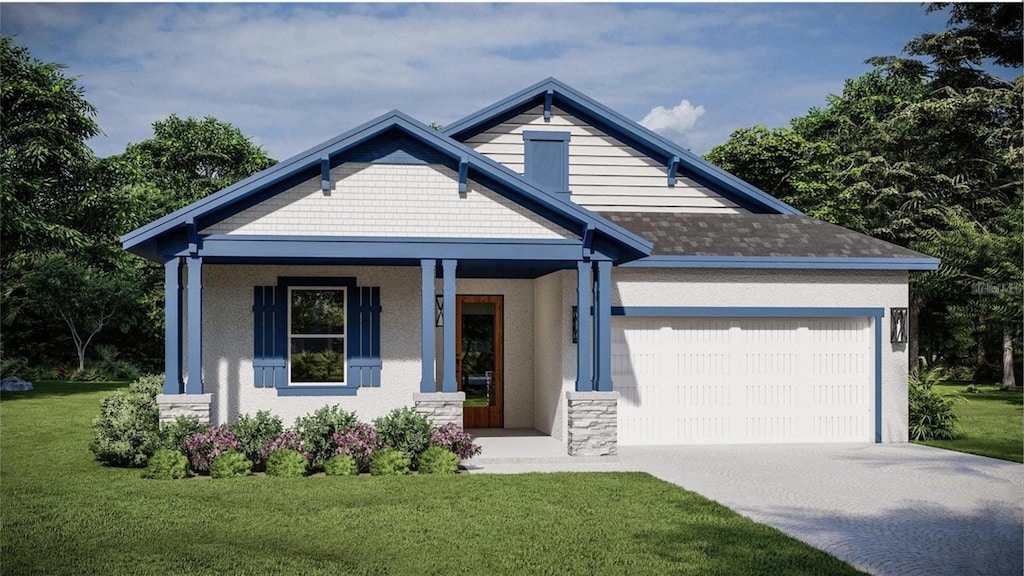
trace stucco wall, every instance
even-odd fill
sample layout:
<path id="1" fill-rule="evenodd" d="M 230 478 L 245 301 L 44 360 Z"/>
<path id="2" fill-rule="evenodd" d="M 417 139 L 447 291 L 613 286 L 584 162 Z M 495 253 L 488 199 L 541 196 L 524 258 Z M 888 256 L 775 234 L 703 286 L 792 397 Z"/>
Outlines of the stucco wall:
<path id="1" fill-rule="evenodd" d="M 885 308 L 885 315 L 882 320 L 882 438 L 884 442 L 907 442 L 907 381 L 908 359 L 906 346 L 889 343 L 889 307 L 908 307 L 908 274 L 903 271 L 796 271 L 762 270 L 685 270 L 618 268 L 613 270 L 613 306 L 705 306 L 728 307 L 860 307 Z"/>
<path id="2" fill-rule="evenodd" d="M 203 234 L 316 235 L 453 237 L 574 238 L 573 234 L 470 179 L 468 193 L 459 194 L 456 172 L 442 165 L 416 165 L 345 163 L 332 170 L 333 189 L 329 195 L 321 191 L 319 178 L 311 179 L 203 230 Z"/>
<path id="3" fill-rule="evenodd" d="M 570 342 L 570 336 L 563 334 L 563 318 L 566 313 L 562 300 L 563 272 L 556 272 L 539 278 L 534 281 L 534 333 L 533 341 L 534 351 L 534 410 L 533 427 L 558 439 L 563 439 L 562 428 L 562 357 L 568 353 L 565 346 L 559 344 Z"/>
<path id="4" fill-rule="evenodd" d="M 420 390 L 420 269 L 416 267 L 358 267 L 207 265 L 203 267 L 204 329 L 203 353 L 204 392 L 213 393 L 212 422 L 222 423 L 234 420 L 239 414 L 268 409 L 281 416 L 287 425 L 296 418 L 326 404 L 339 404 L 347 410 L 354 411 L 364 421 L 372 420 L 397 407 L 413 404 L 413 394 Z M 273 389 L 254 388 L 253 383 L 253 285 L 276 285 L 278 276 L 310 276 L 355 277 L 359 286 L 380 286 L 382 303 L 381 322 L 382 383 L 379 388 L 360 388 L 357 395 L 340 397 L 320 396 L 282 397 Z"/>

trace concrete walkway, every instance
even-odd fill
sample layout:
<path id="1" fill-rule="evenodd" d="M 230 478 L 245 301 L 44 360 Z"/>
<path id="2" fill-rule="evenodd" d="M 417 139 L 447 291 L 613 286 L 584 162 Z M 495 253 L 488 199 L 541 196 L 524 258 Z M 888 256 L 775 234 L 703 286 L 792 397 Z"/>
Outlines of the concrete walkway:
<path id="1" fill-rule="evenodd" d="M 474 472 L 510 473 L 534 471 L 643 471 L 719 502 L 756 521 L 767 524 L 838 557 L 869 573 L 885 576 L 1022 575 L 1024 565 L 1024 465 L 911 444 L 874 445 L 759 445 L 737 446 L 620 447 L 617 459 L 578 461 L 544 452 L 537 457 L 508 460 L 484 457 L 468 463 Z"/>

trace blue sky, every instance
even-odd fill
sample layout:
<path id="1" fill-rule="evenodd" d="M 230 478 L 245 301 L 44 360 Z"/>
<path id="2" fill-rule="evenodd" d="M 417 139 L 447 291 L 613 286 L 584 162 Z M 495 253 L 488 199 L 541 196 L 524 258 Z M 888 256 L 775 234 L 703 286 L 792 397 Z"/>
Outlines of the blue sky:
<path id="1" fill-rule="evenodd" d="M 843 81 L 868 71 L 864 60 L 875 55 L 896 55 L 913 35 L 945 28 L 945 14 L 925 15 L 922 3 L 854 4 L 228 4 L 0 4 L 0 33 L 27 47 L 37 59 L 67 64 L 66 74 L 79 77 L 105 134 L 88 142 L 100 157 L 118 153 L 128 144 L 151 136 L 151 123 L 171 115 L 213 116 L 237 126 L 276 159 L 283 159 L 396 107 L 424 122 L 449 123 L 550 75 L 701 154 L 726 139 L 734 129 L 757 124 L 780 126 L 842 90 Z"/>

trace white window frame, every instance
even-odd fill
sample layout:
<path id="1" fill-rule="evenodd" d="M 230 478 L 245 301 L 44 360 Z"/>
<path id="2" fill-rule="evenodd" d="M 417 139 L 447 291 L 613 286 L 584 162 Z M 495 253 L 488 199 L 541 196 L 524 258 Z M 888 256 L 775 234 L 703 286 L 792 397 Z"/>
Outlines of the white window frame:
<path id="1" fill-rule="evenodd" d="M 287 374 L 289 386 L 343 386 L 347 385 L 349 353 L 348 355 L 349 335 L 347 330 L 349 309 L 348 300 L 348 289 L 344 286 L 289 286 L 287 296 L 287 332 L 288 368 Z M 308 338 L 342 338 L 344 350 L 344 377 L 343 381 L 323 382 L 293 382 L 291 371 L 293 365 L 292 361 L 291 342 L 293 337 Z M 345 318 L 342 335 L 316 334 L 296 334 L 292 332 L 292 291 L 340 291 L 343 295 Z"/>

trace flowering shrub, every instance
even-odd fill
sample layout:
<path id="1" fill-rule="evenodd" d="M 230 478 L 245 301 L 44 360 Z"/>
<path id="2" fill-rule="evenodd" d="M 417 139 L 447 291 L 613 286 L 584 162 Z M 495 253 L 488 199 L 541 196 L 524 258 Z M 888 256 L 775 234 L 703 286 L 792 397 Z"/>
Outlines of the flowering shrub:
<path id="1" fill-rule="evenodd" d="M 313 413 L 297 418 L 295 422 L 294 428 L 301 438 L 305 447 L 309 454 L 309 458 L 314 469 L 322 469 L 324 464 L 334 453 L 333 435 L 352 427 L 357 423 L 356 415 L 343 409 L 337 405 L 321 407 Z"/>
<path id="2" fill-rule="evenodd" d="M 449 423 L 433 429 L 430 438 L 430 445 L 449 450 L 459 457 L 460 461 L 481 454 L 481 447 L 474 444 L 472 436 L 468 433 L 460 426 L 454 423 Z"/>
<path id="3" fill-rule="evenodd" d="M 354 459 L 360 471 L 367 471 L 373 453 L 383 447 L 383 442 L 372 425 L 364 423 L 359 423 L 343 432 L 336 433 L 332 436 L 332 440 L 336 446 L 335 454 L 348 455 Z"/>
<path id="4" fill-rule="evenodd" d="M 234 423 L 230 425 L 230 430 L 235 434 L 242 446 L 247 459 L 253 462 L 254 468 L 261 469 L 265 463 L 263 452 L 270 442 L 285 429 L 280 418 L 267 411 L 259 411 L 253 416 L 246 414 L 240 415 Z"/>
<path id="5" fill-rule="evenodd" d="M 260 453 L 260 457 L 261 461 L 266 462 L 273 453 L 282 449 L 288 449 L 293 450 L 299 453 L 308 461 L 310 458 L 310 453 L 305 447 L 303 440 L 297 432 L 289 430 L 278 434 L 272 439 Z"/>
<path id="6" fill-rule="evenodd" d="M 204 432 L 194 434 L 185 441 L 185 451 L 193 471 L 200 472 L 208 472 L 211 462 L 222 453 L 228 450 L 242 451 L 241 444 L 226 425 L 212 426 Z"/>

